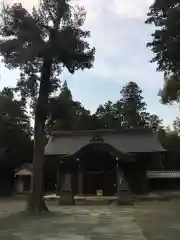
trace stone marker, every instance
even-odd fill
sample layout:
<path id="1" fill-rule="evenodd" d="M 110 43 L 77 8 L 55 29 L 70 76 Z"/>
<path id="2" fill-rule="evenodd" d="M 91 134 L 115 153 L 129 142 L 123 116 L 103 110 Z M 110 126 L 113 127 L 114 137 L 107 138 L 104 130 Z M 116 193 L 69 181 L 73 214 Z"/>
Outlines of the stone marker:
<path id="1" fill-rule="evenodd" d="M 65 173 L 64 181 L 62 187 L 62 189 L 60 191 L 60 197 L 59 204 L 62 205 L 73 205 L 75 204 L 74 199 L 74 195 L 72 189 L 71 178 L 71 174 L 67 173 L 66 175 Z"/>
<path id="2" fill-rule="evenodd" d="M 134 204 L 132 202 L 132 196 L 130 191 L 129 188 L 128 184 L 125 179 L 122 179 L 120 186 L 120 190 L 118 194 L 117 204 L 120 205 L 130 205 Z"/>

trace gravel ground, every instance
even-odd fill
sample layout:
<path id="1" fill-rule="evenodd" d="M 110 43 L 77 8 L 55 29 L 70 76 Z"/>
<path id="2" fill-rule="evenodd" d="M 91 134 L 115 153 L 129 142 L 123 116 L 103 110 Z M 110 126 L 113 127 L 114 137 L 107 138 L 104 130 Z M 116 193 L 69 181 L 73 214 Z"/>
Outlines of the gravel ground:
<path id="1" fill-rule="evenodd" d="M 25 202 L 21 200 L 3 199 L 0 202 L 0 239 L 5 240 L 82 240 L 91 239 L 98 240 L 115 239 L 142 240 L 154 240 L 158 239 L 173 240 L 180 240 L 180 200 L 143 202 L 139 202 L 132 206 L 115 206 L 111 205 L 107 206 L 57 206 L 57 202 L 48 202 L 48 206 L 51 212 L 38 216 L 30 215 L 22 211 L 25 207 Z"/>

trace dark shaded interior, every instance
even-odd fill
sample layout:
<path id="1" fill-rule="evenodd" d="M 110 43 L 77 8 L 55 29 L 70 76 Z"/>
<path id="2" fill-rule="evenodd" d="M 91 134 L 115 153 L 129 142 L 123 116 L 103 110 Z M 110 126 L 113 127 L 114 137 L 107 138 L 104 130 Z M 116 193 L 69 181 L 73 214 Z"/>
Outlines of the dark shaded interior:
<path id="1" fill-rule="evenodd" d="M 119 164 L 125 178 L 129 185 L 130 190 L 134 193 L 146 193 L 152 190 L 151 187 L 155 188 L 153 184 L 149 184 L 147 177 L 147 173 L 148 169 L 153 169 L 160 168 L 162 163 L 160 153 L 141 153 L 125 154 L 118 151 L 112 147 L 108 144 L 104 143 L 95 143 L 91 144 L 88 144 L 72 155 L 58 157 L 53 157 L 47 161 L 46 168 L 46 183 L 45 190 L 59 191 L 62 187 L 63 178 L 66 173 L 71 173 L 72 179 L 72 189 L 75 195 L 79 195 L 79 170 L 81 171 L 82 181 L 82 195 L 95 195 L 97 190 L 103 190 L 104 195 L 112 196 L 117 193 L 117 157 L 119 160 Z M 57 165 L 59 163 L 59 179 L 57 182 Z M 56 182 L 57 183 L 57 188 L 55 188 Z"/>
<path id="2" fill-rule="evenodd" d="M 86 151 L 83 159 L 82 157 L 81 163 L 83 174 L 83 191 L 85 195 L 95 195 L 97 190 L 103 190 L 103 194 L 106 195 L 114 195 L 116 191 L 116 159 L 107 152 L 91 152 L 90 149 Z"/>
<path id="3" fill-rule="evenodd" d="M 86 146 L 81 149 L 74 155 L 68 156 L 61 162 L 60 169 L 60 176 L 67 172 L 71 172 L 73 177 L 72 180 L 72 184 L 74 193 L 78 195 L 79 194 L 78 187 L 78 176 L 79 166 L 80 166 L 82 177 L 82 187 L 83 195 L 95 195 L 97 190 L 103 190 L 103 195 L 110 196 L 114 196 L 117 192 L 117 163 L 118 163 L 122 171 L 131 191 L 137 193 L 143 193 L 148 192 L 147 170 L 153 158 L 153 154 L 147 153 L 142 154 L 142 153 L 131 155 L 127 154 L 118 152 L 112 147 L 108 144 L 102 143 L 104 144 L 90 144 Z"/>

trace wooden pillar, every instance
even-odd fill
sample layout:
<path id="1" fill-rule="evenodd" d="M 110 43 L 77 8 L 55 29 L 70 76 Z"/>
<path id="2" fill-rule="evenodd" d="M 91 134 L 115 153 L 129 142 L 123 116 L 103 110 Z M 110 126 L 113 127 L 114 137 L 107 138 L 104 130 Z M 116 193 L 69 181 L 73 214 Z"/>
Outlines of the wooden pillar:
<path id="1" fill-rule="evenodd" d="M 30 193 L 34 192 L 33 191 L 33 175 L 30 175 Z"/>
<path id="2" fill-rule="evenodd" d="M 116 175 L 117 189 L 117 196 L 119 196 L 120 192 L 120 176 L 121 178 L 120 173 L 119 160 L 120 159 L 116 158 L 117 163 L 116 166 Z"/>
<path id="3" fill-rule="evenodd" d="M 159 158 L 160 156 L 160 162 L 161 170 L 163 171 L 164 170 L 164 166 L 163 162 L 164 158 L 164 153 L 160 153 L 159 156 L 160 154 Z"/>
<path id="4" fill-rule="evenodd" d="M 83 195 L 83 176 L 82 169 L 80 164 L 79 159 L 77 159 L 78 165 L 78 195 Z"/>
<path id="5" fill-rule="evenodd" d="M 56 195 L 59 196 L 60 194 L 60 165 L 58 162 L 57 166 L 57 170 L 56 183 Z"/>

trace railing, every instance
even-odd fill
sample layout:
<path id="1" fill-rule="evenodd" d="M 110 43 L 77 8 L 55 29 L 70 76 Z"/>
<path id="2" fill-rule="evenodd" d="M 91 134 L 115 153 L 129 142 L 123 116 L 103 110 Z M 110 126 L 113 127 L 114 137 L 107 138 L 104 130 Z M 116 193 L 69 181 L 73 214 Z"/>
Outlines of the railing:
<path id="1" fill-rule="evenodd" d="M 176 178 L 180 178 L 180 171 L 148 171 L 147 173 L 147 177 L 150 178 L 172 178 L 170 179 Z"/>

